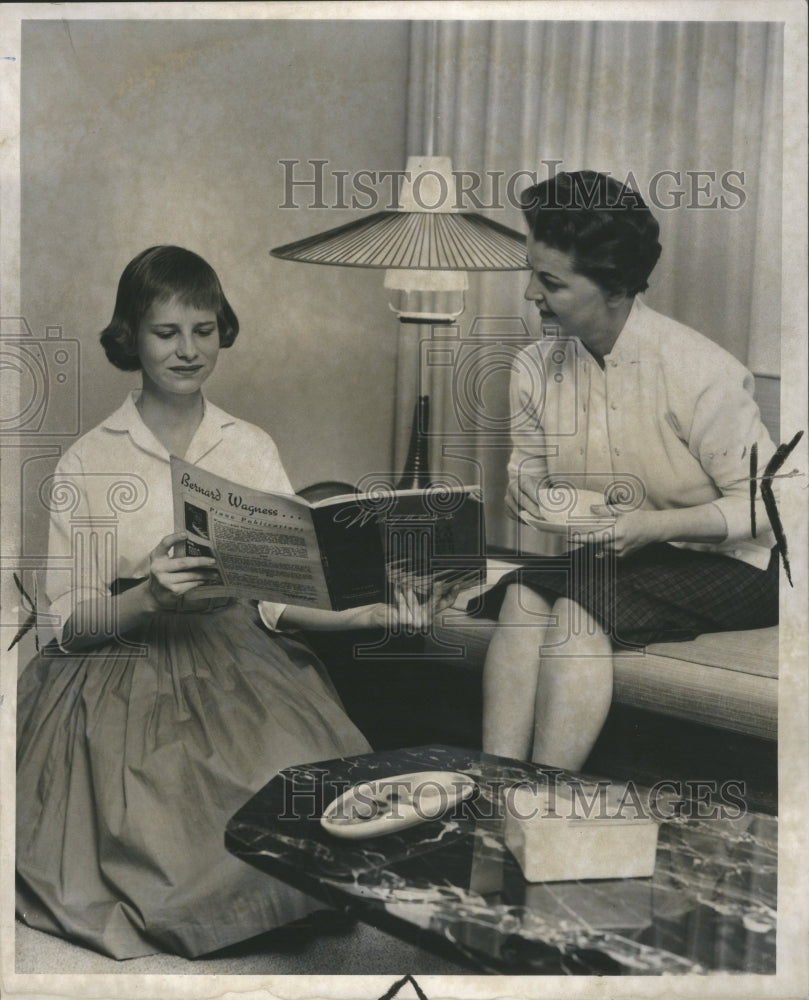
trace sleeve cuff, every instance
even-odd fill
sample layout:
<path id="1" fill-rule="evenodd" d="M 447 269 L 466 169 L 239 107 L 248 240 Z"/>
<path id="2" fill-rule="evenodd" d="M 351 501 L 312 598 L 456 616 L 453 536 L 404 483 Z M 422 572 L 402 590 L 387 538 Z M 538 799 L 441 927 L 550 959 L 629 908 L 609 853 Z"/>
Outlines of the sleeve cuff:
<path id="1" fill-rule="evenodd" d="M 76 607 L 81 603 L 92 600 L 105 601 L 108 596 L 102 592 L 89 590 L 90 591 L 73 591 L 62 594 L 45 607 L 44 614 L 38 610 L 37 619 L 37 631 L 41 649 L 55 640 L 63 652 L 69 652 L 62 643 L 64 627 Z"/>
<path id="2" fill-rule="evenodd" d="M 722 497 L 713 501 L 713 505 L 718 509 L 725 519 L 727 529 L 726 542 L 736 542 L 752 539 L 752 528 L 749 501 L 734 497 Z M 765 528 L 769 531 L 769 521 L 766 510 L 762 501 L 757 500 L 755 504 L 757 535 L 761 535 Z"/>
<path id="3" fill-rule="evenodd" d="M 279 618 L 288 605 L 264 601 L 258 601 L 258 611 L 262 622 L 270 631 L 283 632 L 292 632 L 298 630 L 292 629 L 279 628 L 278 623 Z"/>

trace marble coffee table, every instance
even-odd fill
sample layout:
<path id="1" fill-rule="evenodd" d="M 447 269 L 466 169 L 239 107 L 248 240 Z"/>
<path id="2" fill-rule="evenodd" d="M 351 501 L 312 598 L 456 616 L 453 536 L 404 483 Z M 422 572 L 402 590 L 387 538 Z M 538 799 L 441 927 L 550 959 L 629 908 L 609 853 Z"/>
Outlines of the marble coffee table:
<path id="1" fill-rule="evenodd" d="M 227 849 L 249 864 L 336 907 L 350 908 L 359 919 L 466 963 L 471 971 L 522 974 L 695 974 L 717 971 L 775 974 L 777 842 L 777 819 L 746 811 L 733 793 L 710 804 L 701 791 L 677 805 L 679 795 L 696 789 L 663 788 L 639 793 L 660 822 L 654 873 L 652 877 L 528 883 L 504 841 L 504 807 L 510 787 L 528 781 L 578 782 L 581 777 L 474 751 L 439 746 L 390 751 L 293 767 L 276 776 L 231 819 L 226 830 Z M 354 784 L 418 771 L 454 771 L 474 779 L 474 793 L 438 818 L 392 833 L 361 839 L 341 839 L 324 829 L 319 819 L 330 804 Z"/>

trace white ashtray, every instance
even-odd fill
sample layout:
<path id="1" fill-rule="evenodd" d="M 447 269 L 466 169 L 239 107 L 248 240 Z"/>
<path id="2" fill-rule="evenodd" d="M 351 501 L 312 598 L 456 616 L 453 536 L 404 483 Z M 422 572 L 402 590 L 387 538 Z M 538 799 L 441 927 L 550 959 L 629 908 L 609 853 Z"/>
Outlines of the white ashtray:
<path id="1" fill-rule="evenodd" d="M 387 777 L 360 783 L 350 788 L 326 807 L 320 823 L 330 834 L 345 838 L 361 838 L 384 835 L 439 818 L 448 810 L 471 795 L 475 787 L 475 781 L 463 773 L 442 771 L 423 771 Z"/>
<path id="2" fill-rule="evenodd" d="M 532 882 L 649 877 L 654 873 L 658 830 L 658 823 L 643 812 L 643 803 L 635 796 L 627 795 L 627 785 L 602 784 L 557 785 L 520 785 L 507 789 L 505 795 L 505 843 L 518 862 L 526 880 Z"/>

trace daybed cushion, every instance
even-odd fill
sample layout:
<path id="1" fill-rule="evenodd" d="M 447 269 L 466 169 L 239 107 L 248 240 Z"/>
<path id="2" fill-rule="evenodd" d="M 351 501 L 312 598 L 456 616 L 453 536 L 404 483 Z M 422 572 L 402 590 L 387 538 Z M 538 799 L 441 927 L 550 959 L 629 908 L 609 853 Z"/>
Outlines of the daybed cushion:
<path id="1" fill-rule="evenodd" d="M 706 634 L 690 642 L 653 644 L 647 647 L 645 655 L 620 654 L 615 657 L 614 698 L 621 703 L 772 740 L 777 739 L 778 691 L 778 626 L 766 629 Z"/>
<path id="2" fill-rule="evenodd" d="M 618 651 L 615 657 L 614 698 L 619 703 L 771 740 L 777 738 L 778 650 L 778 626 L 767 629 L 707 634 L 687 642 L 651 644 L 643 651 Z M 445 612 L 442 624 L 436 625 L 428 644 L 429 652 L 438 659 L 447 658 L 455 663 L 462 662 L 475 675 L 477 684 L 495 624 L 492 620 L 471 617 L 455 610 Z"/>

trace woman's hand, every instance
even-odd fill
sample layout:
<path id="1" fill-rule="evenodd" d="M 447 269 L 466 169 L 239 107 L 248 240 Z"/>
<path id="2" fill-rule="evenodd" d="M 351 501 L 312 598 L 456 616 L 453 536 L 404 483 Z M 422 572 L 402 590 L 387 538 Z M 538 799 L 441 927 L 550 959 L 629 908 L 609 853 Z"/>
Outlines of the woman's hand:
<path id="1" fill-rule="evenodd" d="M 660 529 L 661 525 L 658 511 L 639 509 L 616 515 L 613 509 L 606 505 L 591 505 L 591 512 L 598 516 L 614 516 L 614 527 L 610 537 L 605 542 L 603 548 L 612 551 L 619 558 L 624 558 L 655 542 L 664 541 Z"/>
<path id="2" fill-rule="evenodd" d="M 543 515 L 538 499 L 538 487 L 537 480 L 527 476 L 517 477 L 510 479 L 505 498 L 506 510 L 515 518 L 520 520 L 520 514 L 524 511 L 535 518 L 542 519 Z"/>
<path id="3" fill-rule="evenodd" d="M 150 610 L 173 610 L 183 596 L 203 583 L 209 582 L 216 576 L 215 561 L 212 557 L 170 556 L 171 549 L 186 539 L 186 534 L 182 532 L 165 536 L 150 554 L 150 570 L 147 587 L 147 593 L 154 605 Z"/>
<path id="4" fill-rule="evenodd" d="M 727 539 L 727 525 L 720 509 L 714 503 L 710 502 L 692 507 L 656 510 L 640 509 L 616 515 L 614 509 L 604 505 L 593 505 L 590 510 L 597 515 L 611 514 L 615 516 L 613 537 L 606 545 L 620 558 L 630 555 L 649 544 L 674 541 L 719 544 Z"/>

